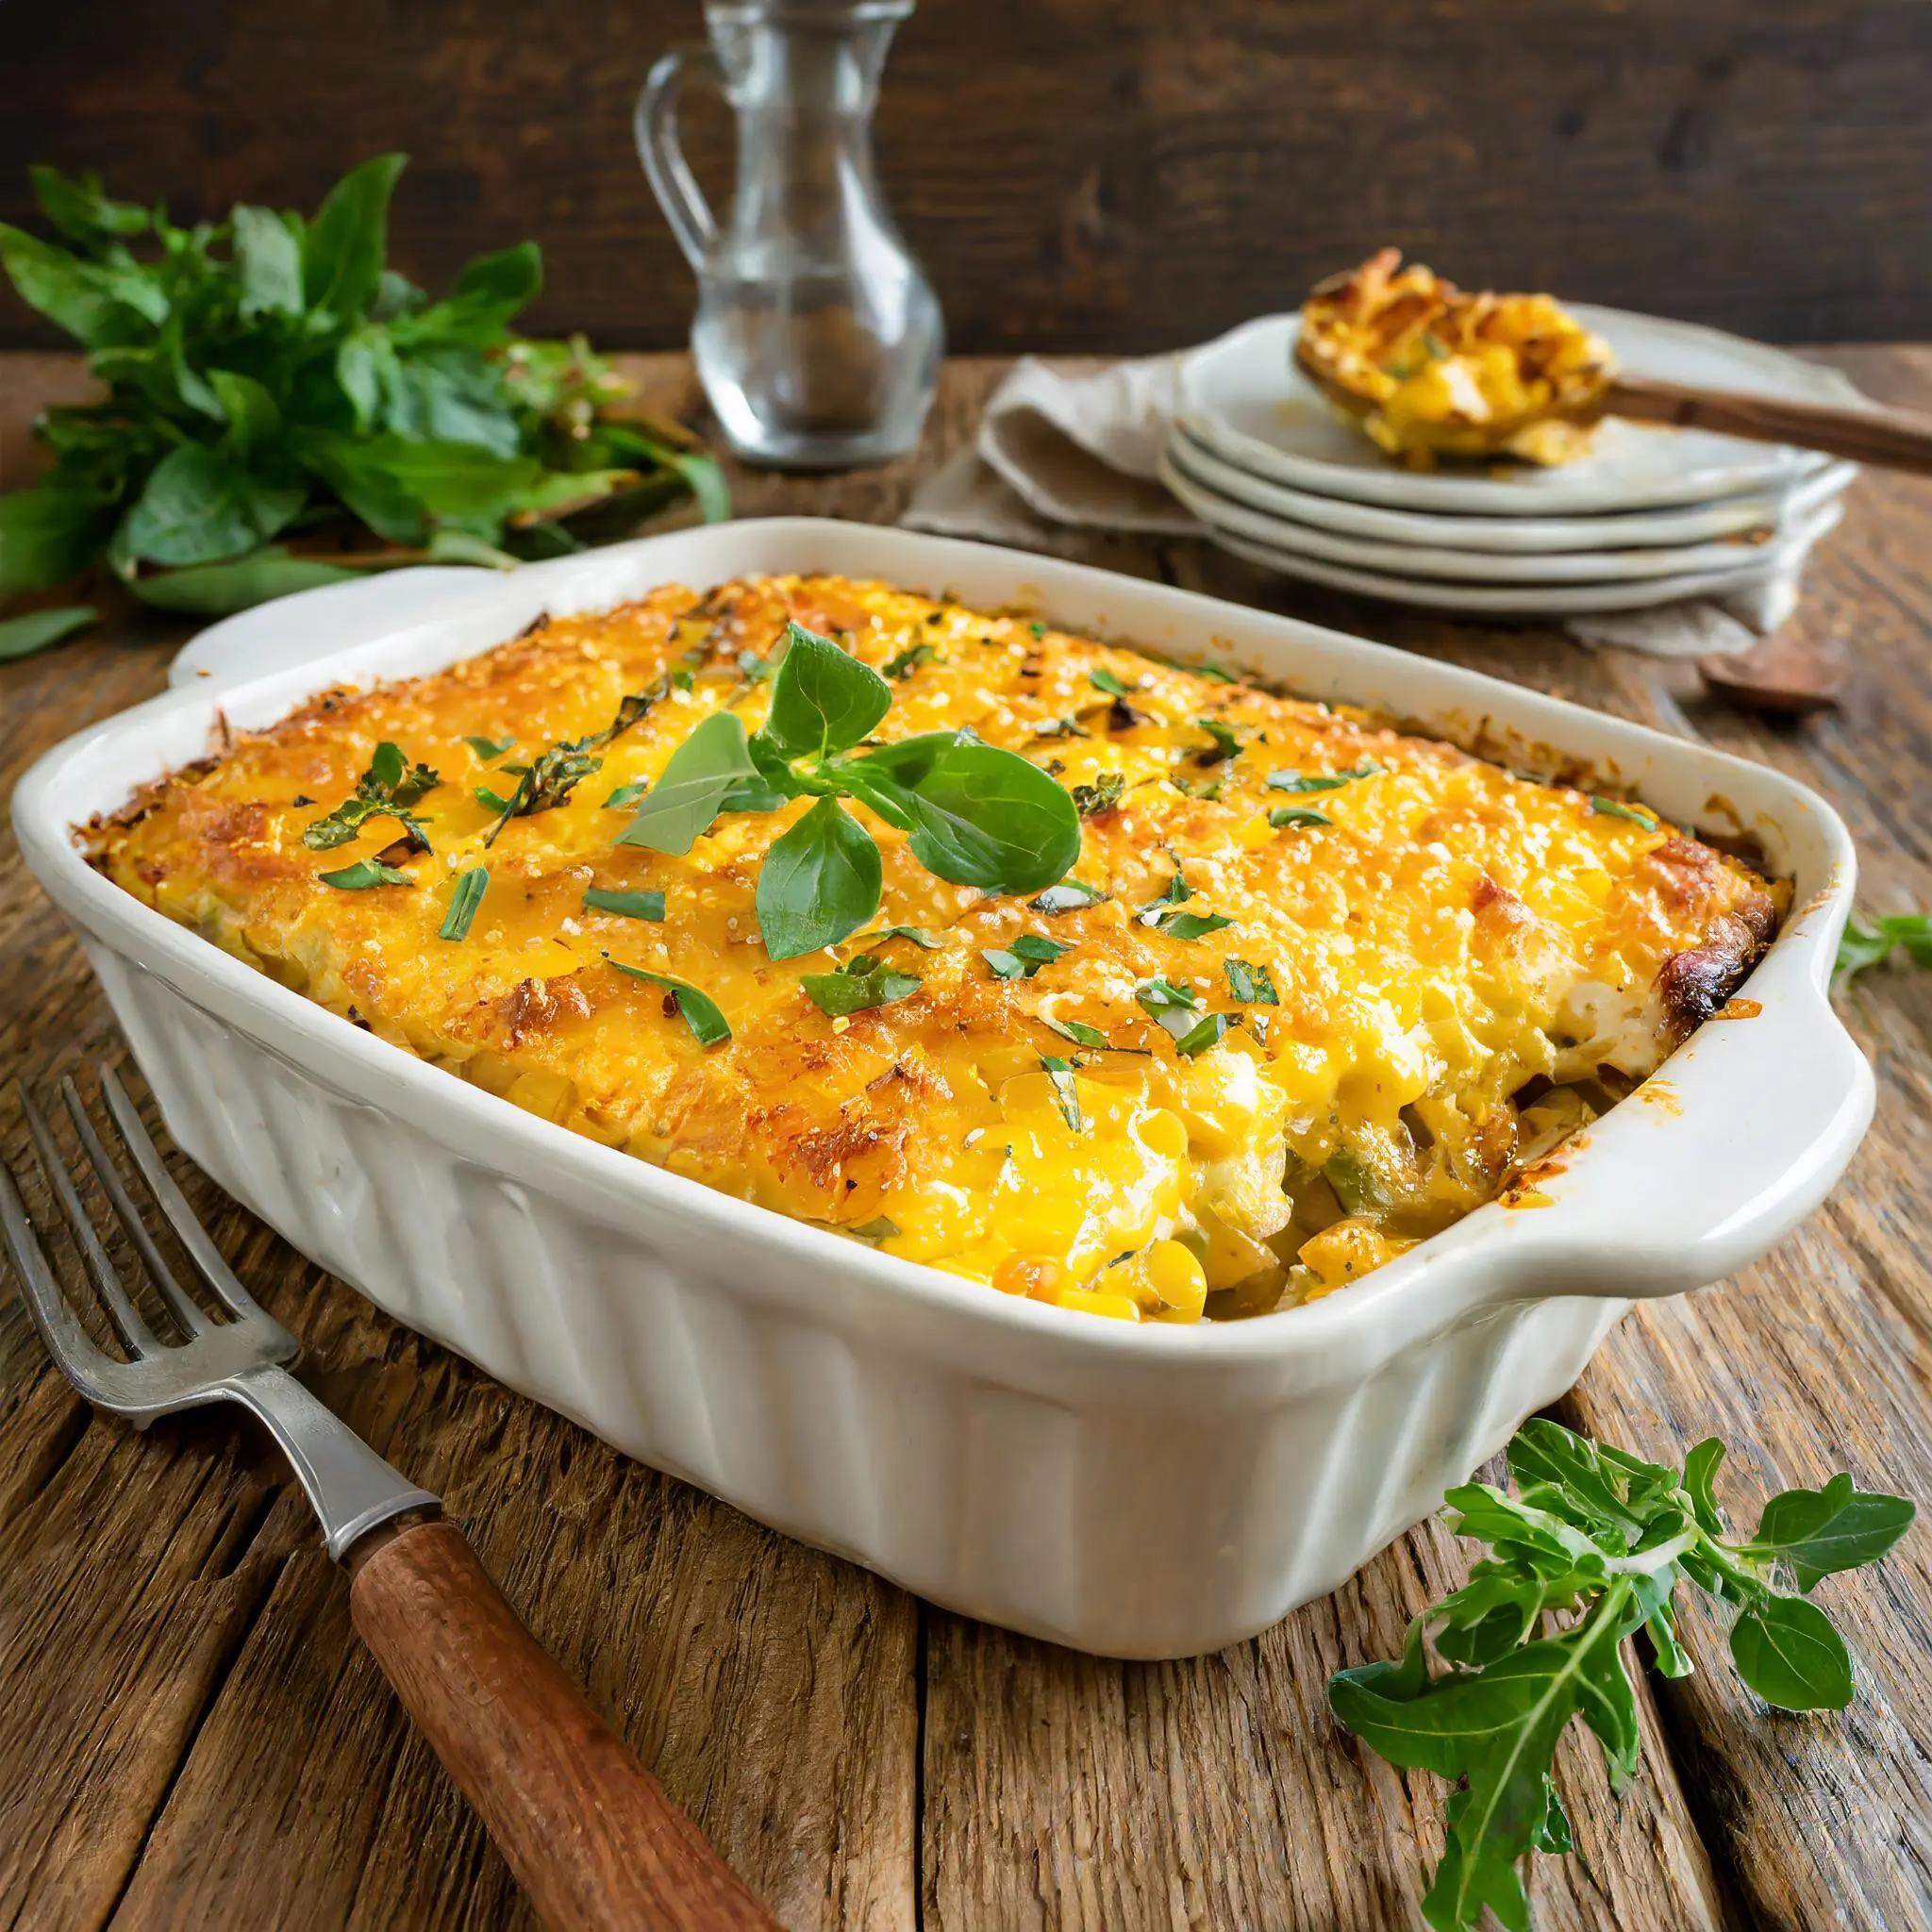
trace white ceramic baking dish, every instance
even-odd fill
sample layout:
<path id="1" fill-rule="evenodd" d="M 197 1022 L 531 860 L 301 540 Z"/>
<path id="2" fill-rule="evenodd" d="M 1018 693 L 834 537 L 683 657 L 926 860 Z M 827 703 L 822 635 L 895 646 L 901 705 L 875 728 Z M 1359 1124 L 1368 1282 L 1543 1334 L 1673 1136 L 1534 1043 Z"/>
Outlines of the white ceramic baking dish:
<path id="1" fill-rule="evenodd" d="M 395 629 L 364 617 L 328 656 L 231 685 L 174 691 L 70 739 L 22 781 L 12 810 L 29 865 L 78 932 L 177 1141 L 229 1192 L 383 1308 L 645 1462 L 686 1477 L 789 1534 L 851 1557 L 943 1605 L 1098 1653 L 1165 1657 L 1221 1647 L 1334 1587 L 1500 1446 L 1522 1417 L 1565 1391 L 1629 1300 L 1697 1288 L 1752 1260 L 1819 1203 L 1847 1161 L 1872 1112 L 1871 1074 L 1827 1004 L 1827 973 L 1854 885 L 1848 833 L 1825 803 L 1776 773 L 1461 671 L 1290 620 L 1045 558 L 882 528 L 783 519 L 683 532 L 489 579 L 455 612 Z M 1796 885 L 1796 910 L 1747 988 L 1756 1017 L 1707 1024 L 1641 1092 L 1599 1122 L 1539 1210 L 1489 1207 L 1359 1284 L 1303 1309 L 1229 1325 L 1133 1326 L 1012 1299 L 748 1206 L 575 1136 L 391 1047 L 258 974 L 108 884 L 82 862 L 70 829 L 155 775 L 208 753 L 221 724 L 267 725 L 319 688 L 427 671 L 504 639 L 541 609 L 597 608 L 669 579 L 702 587 L 741 572 L 821 570 L 880 577 L 986 607 L 1034 606 L 1064 625 L 1252 670 L 1307 694 L 1371 702 L 1469 742 L 1553 748 L 1630 786 L 1677 820 L 1754 834 Z"/>

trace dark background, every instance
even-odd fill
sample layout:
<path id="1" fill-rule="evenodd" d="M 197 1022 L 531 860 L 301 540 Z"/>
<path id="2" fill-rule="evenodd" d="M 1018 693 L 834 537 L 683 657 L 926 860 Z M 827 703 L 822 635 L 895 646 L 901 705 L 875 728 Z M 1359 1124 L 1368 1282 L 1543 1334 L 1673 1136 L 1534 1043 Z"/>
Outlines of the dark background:
<path id="1" fill-rule="evenodd" d="M 1546 288 L 1789 341 L 1932 337 L 1932 6 L 1915 0 L 925 0 L 894 46 L 877 124 L 883 174 L 902 225 L 936 280 L 956 350 L 1146 350 L 1195 341 L 1257 312 L 1293 305 L 1313 278 L 1393 240 L 1462 281 Z M 36 224 L 24 172 L 32 159 L 99 169 L 119 196 L 166 200 L 176 218 L 221 214 L 237 197 L 308 208 L 353 160 L 392 147 L 415 157 L 400 190 L 391 251 L 401 267 L 439 287 L 469 255 L 531 237 L 544 248 L 549 286 L 525 324 L 541 331 L 581 327 L 612 348 L 680 345 L 692 304 L 691 278 L 651 199 L 630 144 L 631 101 L 656 54 L 701 29 L 697 0 L 0 0 L 0 219 Z M 702 105 L 687 116 L 692 158 L 715 192 L 729 177 L 725 112 Z M 0 295 L 0 346 L 55 345 L 61 339 L 6 292 Z"/>

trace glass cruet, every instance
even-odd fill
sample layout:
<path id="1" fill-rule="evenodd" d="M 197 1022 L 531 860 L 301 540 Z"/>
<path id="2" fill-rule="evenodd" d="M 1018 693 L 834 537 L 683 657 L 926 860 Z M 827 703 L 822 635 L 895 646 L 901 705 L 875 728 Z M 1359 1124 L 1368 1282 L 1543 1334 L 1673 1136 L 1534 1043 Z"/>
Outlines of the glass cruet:
<path id="1" fill-rule="evenodd" d="M 658 203 L 697 276 L 700 299 L 691 339 L 699 379 L 731 446 L 746 459 L 781 468 L 830 468 L 885 460 L 913 448 L 934 395 L 942 348 L 942 323 L 933 290 L 893 225 L 875 177 L 871 126 L 880 74 L 894 29 L 912 10 L 912 0 L 717 0 L 705 8 L 709 42 L 673 49 L 656 64 L 638 101 L 635 126 L 640 154 Z M 676 116 L 687 79 L 710 82 L 737 114 L 737 186 L 726 221 L 718 223 L 678 145 Z"/>

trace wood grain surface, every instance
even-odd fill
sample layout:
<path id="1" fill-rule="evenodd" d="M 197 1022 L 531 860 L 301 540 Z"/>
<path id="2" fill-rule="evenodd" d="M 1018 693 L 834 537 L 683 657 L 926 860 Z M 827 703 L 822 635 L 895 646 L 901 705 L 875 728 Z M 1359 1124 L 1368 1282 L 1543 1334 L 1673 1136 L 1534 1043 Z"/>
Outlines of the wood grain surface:
<path id="1" fill-rule="evenodd" d="M 689 1488 L 641 1468 L 377 1314 L 182 1167 L 184 1180 L 240 1274 L 304 1342 L 303 1376 L 448 1507 L 536 1633 L 788 1927 L 983 1932 L 985 1927 L 1410 1926 L 1442 1833 L 1442 1784 L 1383 1765 L 1332 1724 L 1323 1694 L 1331 1670 L 1394 1652 L 1408 1616 L 1462 1572 L 1467 1553 L 1433 1524 L 1406 1536 L 1338 1591 L 1220 1656 L 1164 1665 L 1103 1663 L 929 1608 L 851 1565 L 779 1539 Z M 322 1556 L 306 1503 L 261 1441 L 226 1418 L 180 1418 L 142 1435 L 90 1414 L 58 1380 L 10 1295 L 0 1302 L 0 1926 L 525 1927 L 530 1908 L 349 1630 L 347 1582 Z M 1687 1622 L 1697 1675 L 1641 1688 L 1646 1768 L 1621 1799 L 1607 1790 L 1594 1748 L 1570 1738 L 1557 1771 L 1579 1853 L 1534 1861 L 1540 1923 L 1563 1929 L 1924 1924 L 1932 1877 L 1932 1537 L 1919 1530 L 1877 1571 L 1831 1579 L 1821 1591 L 1853 1645 L 1861 1694 L 1843 1717 L 1771 1716 L 1734 1683 L 1708 1619 Z M 1932 976 L 1895 967 L 1867 975 L 1845 1005 L 1880 1074 L 1878 1124 L 1831 1202 L 1762 1264 L 1706 1292 L 1632 1313 L 1557 1413 L 1641 1451 L 1669 1454 L 1711 1432 L 1733 1445 L 1720 1493 L 1747 1521 L 1767 1491 L 1834 1469 L 1932 1501 Z M 1796 725 L 1763 721 L 1703 695 L 1693 667 L 1583 646 L 1547 630 L 1453 625 L 1262 578 L 1191 543 L 1074 540 L 1089 559 L 1267 604 L 1520 680 L 1779 765 L 1829 793 L 1859 838 L 1867 908 L 1890 911 L 1932 902 L 1932 481 L 1867 476 L 1814 563 L 1798 629 L 1855 662 L 1843 707 Z M 114 1041 L 78 952 L 0 837 L 0 1072 L 45 1083 Z M 130 614 L 99 636 L 0 672 L 0 795 L 41 748 L 159 686 L 175 627 Z M 812 508 L 882 521 L 967 433 L 998 366 L 954 363 L 923 451 L 890 469 L 828 479 L 737 475 L 741 509 Z M 75 379 L 63 360 L 0 358 L 0 484 L 21 475 L 24 409 Z M 1874 395 L 1907 408 L 1932 405 L 1932 349 L 1832 351 Z M 690 402 L 683 363 L 638 364 L 664 403 Z M 24 1138 L 11 1101 L 0 1101 L 0 1150 L 16 1157 Z"/>
<path id="2" fill-rule="evenodd" d="M 1178 346 L 1295 301 L 1312 281 L 1392 241 L 1468 283 L 1534 287 L 1791 341 L 1932 336 L 1932 9 L 1915 0 L 923 0 L 894 43 L 877 118 L 881 174 L 901 225 L 934 276 L 957 350 L 1125 351 Z M 116 193 L 217 219 L 238 199 L 310 208 L 348 164 L 385 149 L 413 153 L 395 213 L 398 263 L 441 287 L 468 256 L 532 238 L 544 246 L 549 286 L 532 319 L 619 347 L 682 348 L 693 302 L 691 276 L 649 193 L 631 145 L 631 105 L 655 57 L 702 30 L 698 0 L 552 0 L 538 12 L 505 0 L 284 0 L 181 6 L 167 0 L 16 0 L 0 12 L 0 220 L 28 218 L 27 164 L 99 169 Z M 687 116 L 693 159 L 715 200 L 729 191 L 731 136 L 724 108 L 701 104 Z M 54 346 L 57 336 L 0 291 L 0 344 Z"/>

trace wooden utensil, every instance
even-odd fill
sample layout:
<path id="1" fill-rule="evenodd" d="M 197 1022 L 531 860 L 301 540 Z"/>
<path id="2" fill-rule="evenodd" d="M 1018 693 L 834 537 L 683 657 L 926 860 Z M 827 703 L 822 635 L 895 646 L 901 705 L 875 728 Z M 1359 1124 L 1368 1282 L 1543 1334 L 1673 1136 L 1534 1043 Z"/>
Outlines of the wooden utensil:
<path id="1" fill-rule="evenodd" d="M 330 1555 L 350 1567 L 352 1620 L 407 1709 L 472 1804 L 545 1924 L 571 1932 L 776 1932 L 776 1922 L 600 1718 L 506 1603 L 456 1526 L 435 1518 L 440 1500 L 407 1481 L 281 1366 L 298 1351 L 294 1338 L 247 1293 L 189 1208 L 112 1069 L 97 1070 L 106 1114 L 98 1125 L 70 1077 L 59 1088 L 84 1157 L 74 1174 L 25 1083 L 20 1102 L 44 1182 L 68 1224 L 124 1357 L 105 1353 L 89 1336 L 47 1259 L 14 1171 L 0 1161 L 0 1243 L 19 1277 L 28 1313 L 58 1366 L 86 1399 L 139 1422 L 218 1400 L 242 1405 L 262 1420 L 289 1457 L 320 1519 Z M 75 1183 L 95 1183 L 145 1268 L 174 1340 L 156 1333 L 127 1292 Z M 116 1138 L 222 1313 L 180 1285 L 107 1147 Z"/>
<path id="2" fill-rule="evenodd" d="M 1705 685 L 1715 693 L 1747 708 L 1796 717 L 1836 705 L 1846 681 L 1849 669 L 1841 653 L 1784 631 L 1765 638 L 1744 652 L 1707 655 L 1696 661 Z"/>
<path id="3" fill-rule="evenodd" d="M 1693 387 L 1621 375 L 1613 379 L 1595 414 L 1711 431 L 1752 441 L 1794 445 L 1862 463 L 1932 475 L 1932 417 L 1877 407 L 1855 408 Z"/>

